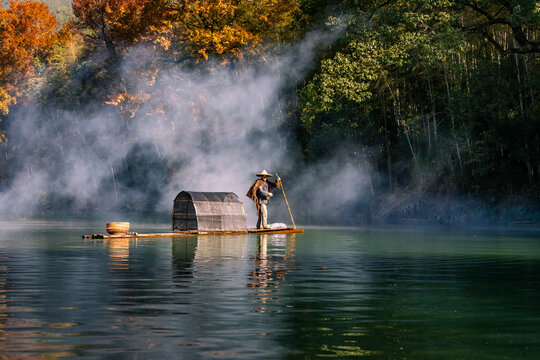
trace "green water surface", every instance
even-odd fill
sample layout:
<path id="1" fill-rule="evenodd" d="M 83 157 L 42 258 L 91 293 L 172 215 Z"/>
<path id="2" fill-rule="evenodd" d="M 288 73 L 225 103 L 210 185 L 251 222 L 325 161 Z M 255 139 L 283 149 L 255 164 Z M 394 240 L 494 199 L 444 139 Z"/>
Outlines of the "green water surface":
<path id="1" fill-rule="evenodd" d="M 83 223 L 21 222 L 2 224 L 0 232 L 0 357 L 15 358 L 162 359 L 310 359 L 325 358 L 420 359 L 540 359 L 540 235 L 534 231 L 496 231 L 336 229 L 307 229 L 305 234 L 109 240 L 83 240 L 81 234 L 103 232 L 102 225 Z M 167 226 L 139 227 L 135 224 L 131 229 L 140 232 L 166 231 Z"/>

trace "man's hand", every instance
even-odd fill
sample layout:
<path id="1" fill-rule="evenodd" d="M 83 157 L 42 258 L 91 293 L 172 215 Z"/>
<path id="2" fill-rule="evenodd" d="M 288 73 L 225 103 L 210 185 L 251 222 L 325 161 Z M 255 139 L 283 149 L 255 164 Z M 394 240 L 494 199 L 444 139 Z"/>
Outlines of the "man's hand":
<path id="1" fill-rule="evenodd" d="M 272 195 L 274 194 L 270 193 L 268 194 L 268 198 L 270 198 L 274 196 Z"/>

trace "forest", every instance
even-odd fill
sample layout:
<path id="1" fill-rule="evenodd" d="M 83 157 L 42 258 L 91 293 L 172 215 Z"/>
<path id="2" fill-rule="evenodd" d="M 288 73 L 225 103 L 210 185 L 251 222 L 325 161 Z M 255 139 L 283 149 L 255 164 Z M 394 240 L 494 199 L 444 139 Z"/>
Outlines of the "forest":
<path id="1" fill-rule="evenodd" d="M 185 179 L 204 172 L 259 172 L 264 166 L 286 178 L 300 223 L 357 225 L 409 221 L 441 224 L 468 223 L 538 224 L 540 213 L 540 3 L 532 0 L 149 0 L 85 0 L 36 2 L 11 0 L 0 8 L 0 194 L 2 213 L 20 217 L 88 217 L 116 211 L 146 218 L 167 212 L 172 190 L 202 182 L 212 191 L 212 179 L 189 182 Z M 234 177 L 224 176 L 223 184 L 239 183 Z M 95 210 L 103 201 L 112 204 L 104 210 Z M 245 142 L 248 155 L 237 150 Z"/>

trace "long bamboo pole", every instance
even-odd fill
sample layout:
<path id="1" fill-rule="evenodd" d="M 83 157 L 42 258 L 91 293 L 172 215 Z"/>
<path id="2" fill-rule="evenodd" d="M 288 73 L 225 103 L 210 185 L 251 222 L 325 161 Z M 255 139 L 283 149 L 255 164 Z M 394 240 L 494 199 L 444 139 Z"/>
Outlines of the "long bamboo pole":
<path id="1" fill-rule="evenodd" d="M 276 176 L 278 180 L 278 181 L 281 185 L 281 189 L 290 215 L 293 227 L 293 229 L 296 229 L 296 227 L 292 214 L 287 198 L 285 193 L 281 179 L 277 173 L 276 172 Z"/>

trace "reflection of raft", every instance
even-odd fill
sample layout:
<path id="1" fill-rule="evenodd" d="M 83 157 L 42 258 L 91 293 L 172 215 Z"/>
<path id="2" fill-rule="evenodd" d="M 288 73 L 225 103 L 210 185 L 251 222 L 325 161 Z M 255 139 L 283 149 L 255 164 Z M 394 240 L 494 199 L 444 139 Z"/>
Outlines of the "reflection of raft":
<path id="1" fill-rule="evenodd" d="M 293 227 L 274 229 L 248 229 L 243 205 L 236 194 L 229 192 L 191 192 L 183 191 L 175 197 L 172 216 L 172 228 L 173 232 L 163 233 L 142 234 L 131 232 L 124 234 L 106 235 L 102 234 L 84 235 L 83 238 L 100 239 L 177 237 L 205 235 L 236 235 L 256 233 L 261 234 L 269 233 L 274 234 L 303 233 L 304 230 Z"/>

